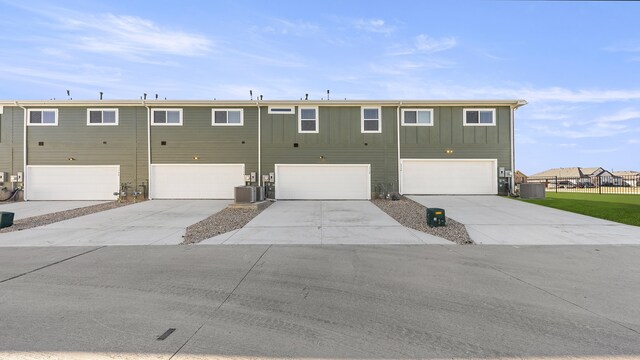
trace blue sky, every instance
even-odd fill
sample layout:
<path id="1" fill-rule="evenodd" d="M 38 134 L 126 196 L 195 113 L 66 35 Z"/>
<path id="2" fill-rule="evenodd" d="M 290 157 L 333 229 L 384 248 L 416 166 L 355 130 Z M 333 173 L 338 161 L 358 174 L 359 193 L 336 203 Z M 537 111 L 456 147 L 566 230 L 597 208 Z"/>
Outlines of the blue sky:
<path id="1" fill-rule="evenodd" d="M 640 170 L 640 25 L 640 3 L 636 2 L 364 1 L 152 1 L 103 1 L 11 2 L 0 0 L 2 19 L 0 23 L 0 99 L 64 99 L 69 88 L 74 99 L 97 99 L 101 90 L 107 99 L 138 99 L 143 92 L 173 99 L 248 99 L 250 89 L 268 99 L 300 99 L 306 92 L 314 100 L 325 96 L 329 88 L 333 99 L 526 99 L 530 103 L 516 112 L 516 167 L 529 175 L 552 167 L 601 166 L 611 170 Z"/>

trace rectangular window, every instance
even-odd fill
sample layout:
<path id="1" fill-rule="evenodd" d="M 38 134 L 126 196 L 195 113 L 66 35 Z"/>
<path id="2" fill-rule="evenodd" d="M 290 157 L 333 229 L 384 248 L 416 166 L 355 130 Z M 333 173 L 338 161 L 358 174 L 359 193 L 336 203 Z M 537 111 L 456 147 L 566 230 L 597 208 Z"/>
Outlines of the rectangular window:
<path id="1" fill-rule="evenodd" d="M 243 109 L 212 109 L 212 126 L 243 126 Z"/>
<path id="2" fill-rule="evenodd" d="M 434 126 L 433 117 L 433 109 L 402 109 L 402 126 Z"/>
<path id="3" fill-rule="evenodd" d="M 152 109 L 152 125 L 175 126 L 182 126 L 183 122 L 183 116 L 182 109 Z"/>
<path id="4" fill-rule="evenodd" d="M 361 112 L 362 112 L 361 129 L 362 133 L 381 133 L 381 107 L 362 107 Z"/>
<path id="5" fill-rule="evenodd" d="M 463 116 L 464 126 L 495 126 L 496 124 L 495 109 L 464 109 Z"/>
<path id="6" fill-rule="evenodd" d="M 118 109 L 87 109 L 87 125 L 118 125 Z"/>
<path id="7" fill-rule="evenodd" d="M 298 126 L 299 133 L 319 133 L 318 126 L 318 108 L 309 108 L 299 107 L 299 115 L 298 119 L 299 127 Z"/>
<path id="8" fill-rule="evenodd" d="M 268 114 L 293 114 L 295 113 L 295 109 L 294 107 L 286 106 L 269 106 L 268 109 Z"/>
<path id="9" fill-rule="evenodd" d="M 58 126 L 58 109 L 39 109 L 37 110 L 28 110 L 28 125 L 41 126 Z"/>

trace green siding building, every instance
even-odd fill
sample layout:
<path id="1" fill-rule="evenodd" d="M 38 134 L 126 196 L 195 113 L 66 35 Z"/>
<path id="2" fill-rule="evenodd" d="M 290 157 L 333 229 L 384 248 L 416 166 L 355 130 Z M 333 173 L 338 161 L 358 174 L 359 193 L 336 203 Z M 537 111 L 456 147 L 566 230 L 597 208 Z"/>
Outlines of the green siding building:
<path id="1" fill-rule="evenodd" d="M 6 188 L 24 187 L 26 200 L 115 199 L 122 184 L 147 193 L 150 198 L 233 198 L 233 187 L 245 184 L 245 175 L 255 185 L 273 184 L 277 199 L 367 199 L 381 191 L 409 194 L 505 194 L 513 183 L 514 158 L 513 127 L 515 109 L 527 103 L 522 100 L 436 101 L 335 101 L 170 101 L 166 100 L 136 101 L 0 101 L 0 180 Z"/>

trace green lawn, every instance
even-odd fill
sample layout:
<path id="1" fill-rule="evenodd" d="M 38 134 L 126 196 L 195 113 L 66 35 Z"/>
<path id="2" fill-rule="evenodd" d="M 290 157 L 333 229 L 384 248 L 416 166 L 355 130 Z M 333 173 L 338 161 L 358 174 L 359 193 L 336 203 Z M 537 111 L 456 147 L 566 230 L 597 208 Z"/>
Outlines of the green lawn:
<path id="1" fill-rule="evenodd" d="M 595 217 L 626 224 L 640 226 L 640 195 L 589 194 L 581 193 L 564 193 L 546 192 L 546 199 L 532 200 L 520 200 L 532 203 Z"/>

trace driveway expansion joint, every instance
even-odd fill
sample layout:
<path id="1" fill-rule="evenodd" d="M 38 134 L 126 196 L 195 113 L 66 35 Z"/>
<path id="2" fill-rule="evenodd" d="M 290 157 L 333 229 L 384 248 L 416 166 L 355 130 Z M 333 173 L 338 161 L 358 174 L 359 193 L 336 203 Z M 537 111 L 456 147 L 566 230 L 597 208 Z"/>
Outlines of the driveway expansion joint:
<path id="1" fill-rule="evenodd" d="M 217 312 L 228 300 L 238 288 L 241 284 L 260 261 L 272 246 L 270 244 L 267 248 L 253 264 L 250 268 L 236 285 L 229 293 L 226 297 L 211 314 L 195 331 L 171 356 L 168 360 L 173 359 L 192 339 L 204 326 L 208 321 L 214 317 Z"/>
<path id="2" fill-rule="evenodd" d="M 10 277 L 6 279 L 0 280 L 0 284 L 4 283 L 17 278 L 30 274 L 49 267 L 62 263 L 80 256 L 88 254 L 106 247 L 107 246 L 101 246 L 84 252 L 79 254 L 74 255 L 58 261 L 40 267 L 20 274 Z"/>

